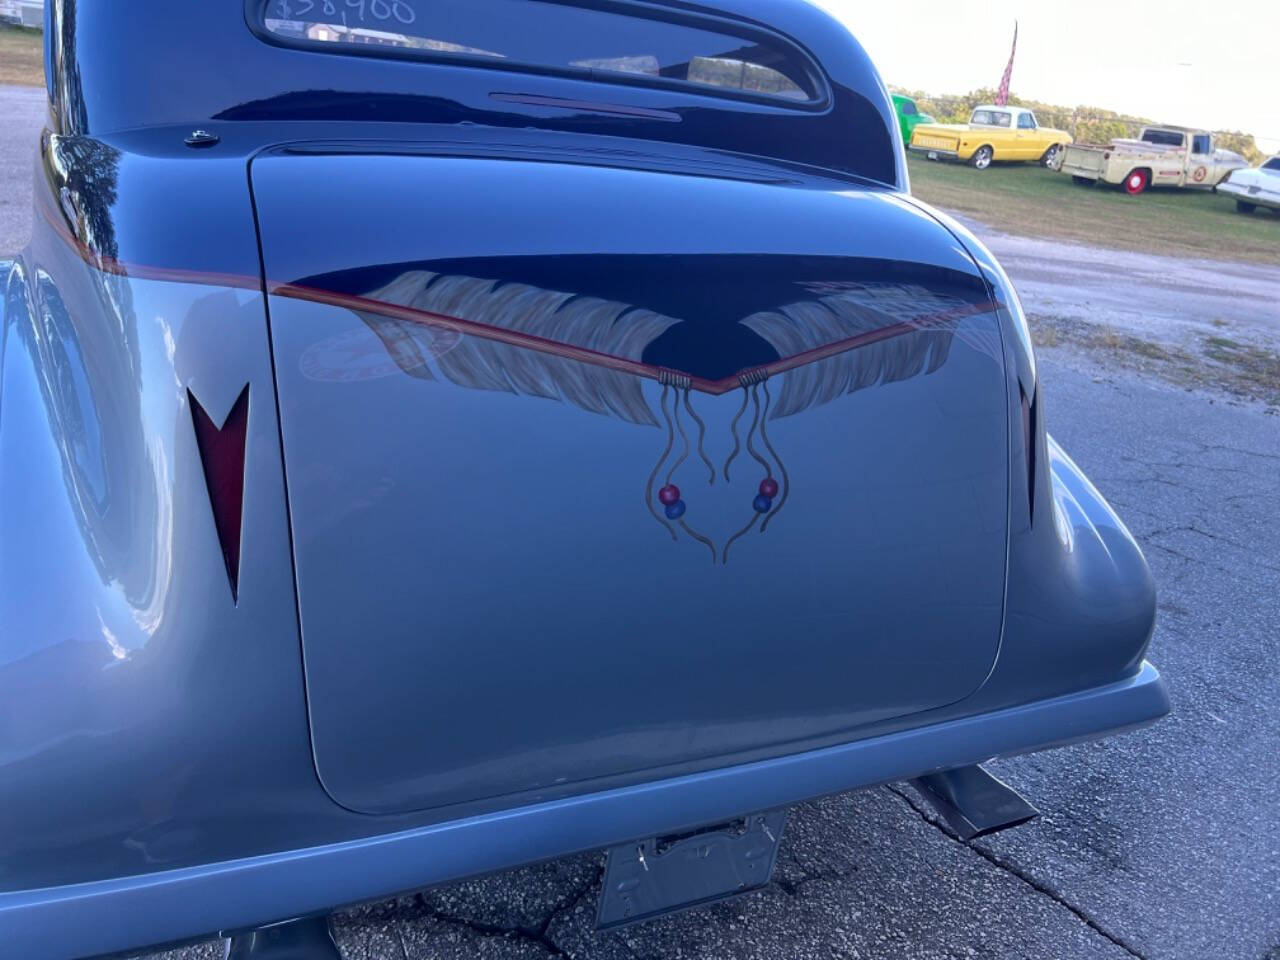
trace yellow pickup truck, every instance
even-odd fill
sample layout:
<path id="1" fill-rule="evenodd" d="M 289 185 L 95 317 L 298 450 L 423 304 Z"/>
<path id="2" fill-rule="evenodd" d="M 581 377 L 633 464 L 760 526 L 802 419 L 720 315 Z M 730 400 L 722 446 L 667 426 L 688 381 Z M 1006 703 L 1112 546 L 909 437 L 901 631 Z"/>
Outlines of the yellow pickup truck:
<path id="1" fill-rule="evenodd" d="M 1108 145 L 1075 144 L 1066 149 L 1058 172 L 1071 176 L 1076 183 L 1087 185 L 1099 182 L 1120 186 L 1131 195 L 1140 194 L 1151 186 L 1214 188 L 1234 170 L 1248 167 L 1248 162 L 1239 153 L 1216 147 L 1212 133 L 1204 130 L 1174 126 L 1146 126 L 1137 139 L 1115 139 Z"/>
<path id="2" fill-rule="evenodd" d="M 924 154 L 931 160 L 945 159 L 963 161 L 980 170 L 986 169 L 994 161 L 1037 161 L 1048 167 L 1054 166 L 1063 147 L 1072 142 L 1072 137 L 1065 131 L 1040 125 L 1030 109 L 1011 106 L 980 105 L 974 109 L 968 124 L 919 124 L 912 131 L 909 150 Z"/>

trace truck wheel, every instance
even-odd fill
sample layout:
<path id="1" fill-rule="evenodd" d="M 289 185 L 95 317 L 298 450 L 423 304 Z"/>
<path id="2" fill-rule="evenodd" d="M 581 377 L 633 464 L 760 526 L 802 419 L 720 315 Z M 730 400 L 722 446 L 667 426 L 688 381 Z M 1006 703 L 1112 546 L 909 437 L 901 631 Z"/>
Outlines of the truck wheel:
<path id="1" fill-rule="evenodd" d="M 970 165 L 977 169 L 982 170 L 986 169 L 991 164 L 993 157 L 993 151 L 991 147 L 987 145 L 983 145 L 972 155 L 969 161 Z"/>
<path id="2" fill-rule="evenodd" d="M 1072 175 L 1072 181 L 1077 184 L 1085 186 L 1092 186 L 1097 182 L 1093 179 L 1088 177 L 1077 175 Z"/>
<path id="3" fill-rule="evenodd" d="M 1046 150 L 1041 159 L 1040 164 L 1046 168 L 1053 169 L 1061 150 L 1061 145 L 1057 144 L 1053 144 Z"/>
<path id="4" fill-rule="evenodd" d="M 1256 209 L 1256 204 L 1241 200 L 1236 200 L 1236 208 L 1238 212 L 1245 214 L 1252 214 Z"/>
<path id="5" fill-rule="evenodd" d="M 1135 196 L 1142 193 L 1146 189 L 1149 184 L 1149 175 L 1145 169 L 1138 169 L 1129 172 L 1124 181 L 1123 186 L 1126 192 L 1131 195 Z"/>

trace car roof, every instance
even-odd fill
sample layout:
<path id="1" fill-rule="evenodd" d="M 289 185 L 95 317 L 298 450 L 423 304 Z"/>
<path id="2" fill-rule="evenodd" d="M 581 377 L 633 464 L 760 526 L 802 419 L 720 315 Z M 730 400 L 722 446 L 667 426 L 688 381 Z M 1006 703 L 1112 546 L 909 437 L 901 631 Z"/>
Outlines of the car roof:
<path id="1" fill-rule="evenodd" d="M 175 4 L 168 0 L 131 0 L 130 17 L 137 30 L 97 30 L 100 4 L 49 4 L 49 61 L 53 66 L 52 129 L 59 134 L 96 136 L 141 129 L 250 121 L 269 124 L 303 121 L 363 127 L 370 118 L 427 130 L 424 125 L 468 123 L 614 136 L 722 150 L 832 169 L 883 184 L 905 187 L 896 111 L 870 58 L 844 24 L 805 0 L 658 0 L 607 4 L 617 15 L 725 32 L 751 44 L 764 37 L 802 62 L 819 98 L 810 103 L 690 84 L 652 84 L 635 76 L 496 59 L 475 60 L 419 47 L 391 53 L 365 44 L 329 44 L 323 49 L 299 46 L 258 26 L 267 0 L 235 0 Z M 494 99 L 493 92 L 513 83 L 529 102 Z M 604 7 L 598 0 L 575 0 L 574 8 Z M 624 114 L 603 108 L 623 104 Z M 550 96 L 557 106 L 534 102 Z"/>

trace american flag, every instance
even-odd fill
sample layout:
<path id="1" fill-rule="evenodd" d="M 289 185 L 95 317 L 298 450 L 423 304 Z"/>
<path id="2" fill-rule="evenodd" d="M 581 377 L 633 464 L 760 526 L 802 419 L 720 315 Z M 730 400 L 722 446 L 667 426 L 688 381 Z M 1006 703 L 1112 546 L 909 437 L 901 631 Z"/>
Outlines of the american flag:
<path id="1" fill-rule="evenodd" d="M 1002 77 L 995 99 L 995 105 L 999 106 L 1003 106 L 1007 104 L 1017 39 L 1017 21 L 1015 21 L 1015 29 L 1013 37 L 1013 43 L 1009 60 Z"/>

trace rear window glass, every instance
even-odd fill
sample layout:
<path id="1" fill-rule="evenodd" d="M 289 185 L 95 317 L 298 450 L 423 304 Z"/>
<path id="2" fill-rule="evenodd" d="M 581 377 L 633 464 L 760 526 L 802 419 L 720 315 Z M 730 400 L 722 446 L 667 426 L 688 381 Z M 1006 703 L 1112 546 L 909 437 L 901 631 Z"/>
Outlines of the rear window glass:
<path id="1" fill-rule="evenodd" d="M 971 124 L 1007 127 L 1011 127 L 1011 114 L 1006 112 L 979 109 L 974 111 L 971 116 Z"/>
<path id="2" fill-rule="evenodd" d="M 809 102 L 818 98 L 803 56 L 775 38 L 741 35 L 695 25 L 541 0 L 267 0 L 261 8 L 261 26 L 280 41 L 341 51 L 398 56 L 455 57 L 523 67 L 545 68 L 594 78 L 686 83 L 721 91 Z"/>
<path id="3" fill-rule="evenodd" d="M 1183 135 L 1179 132 L 1154 129 L 1148 129 L 1143 131 L 1141 139 L 1146 142 L 1158 145 L 1179 146 L 1183 146 Z"/>
<path id="4" fill-rule="evenodd" d="M 1268 159 L 1263 165 L 1261 169 L 1280 172 L 1280 157 Z"/>

